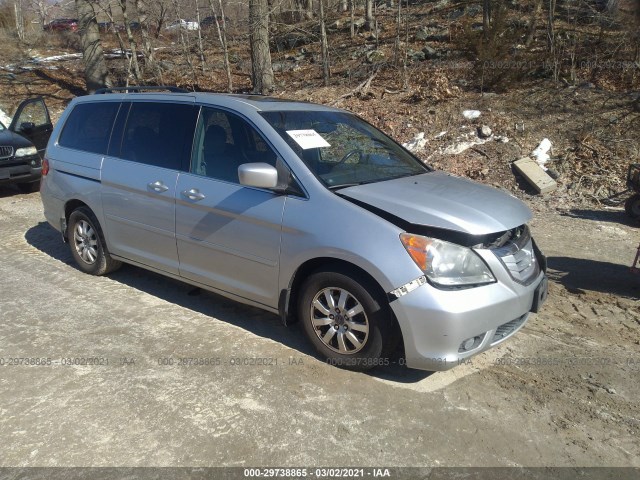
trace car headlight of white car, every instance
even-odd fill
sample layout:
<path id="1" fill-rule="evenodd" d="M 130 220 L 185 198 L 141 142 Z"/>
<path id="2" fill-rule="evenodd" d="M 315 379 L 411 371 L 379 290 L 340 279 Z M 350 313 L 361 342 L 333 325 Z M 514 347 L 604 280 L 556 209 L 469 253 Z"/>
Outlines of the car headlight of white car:
<path id="1" fill-rule="evenodd" d="M 29 147 L 25 147 L 19 148 L 15 150 L 15 157 L 23 157 L 27 156 L 36 155 L 37 154 L 37 150 L 35 146 L 31 146 Z"/>

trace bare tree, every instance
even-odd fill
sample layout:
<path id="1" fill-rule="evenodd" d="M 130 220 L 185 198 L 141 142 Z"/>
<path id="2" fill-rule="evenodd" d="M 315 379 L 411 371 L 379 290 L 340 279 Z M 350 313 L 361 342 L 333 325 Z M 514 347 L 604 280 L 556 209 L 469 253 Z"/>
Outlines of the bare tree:
<path id="1" fill-rule="evenodd" d="M 273 89 L 274 79 L 269 46 L 269 16 L 267 0 L 249 0 L 250 41 L 253 93 L 270 94 Z"/>
<path id="2" fill-rule="evenodd" d="M 491 18 L 491 0 L 483 0 L 483 34 L 485 38 L 488 38 L 490 26 Z"/>
<path id="3" fill-rule="evenodd" d="M 93 92 L 98 89 L 111 86 L 111 83 L 105 61 L 93 3 L 89 0 L 75 0 L 79 26 L 83 56 L 86 86 L 88 92 Z"/>
<path id="4" fill-rule="evenodd" d="M 149 15 L 148 6 L 146 0 L 135 0 L 136 9 L 138 13 L 138 20 L 140 24 L 140 30 L 142 41 L 142 46 L 145 58 L 145 66 L 147 70 L 150 69 L 155 70 L 159 74 L 155 60 L 154 50 L 151 41 L 149 33 Z"/>
<path id="5" fill-rule="evenodd" d="M 357 0 L 350 0 L 350 37 L 353 38 L 355 37 L 355 1 Z"/>
<path id="6" fill-rule="evenodd" d="M 23 13 L 23 8 L 21 0 L 16 0 L 14 5 L 16 32 L 19 40 L 22 41 L 25 39 L 24 22 Z"/>
<path id="7" fill-rule="evenodd" d="M 325 86 L 329 86 L 330 72 L 330 61 L 329 57 L 328 44 L 325 21 L 324 8 L 324 0 L 319 0 L 320 31 L 321 41 L 322 67 L 323 65 L 323 81 Z"/>
<path id="8" fill-rule="evenodd" d="M 526 42 L 525 41 L 526 46 L 530 46 L 535 38 L 538 17 L 542 9 L 543 0 L 536 0 L 536 2 L 533 10 L 531 16 L 528 28 L 528 32 Z"/>
<path id="9" fill-rule="evenodd" d="M 374 24 L 373 7 L 373 0 L 366 0 L 365 5 L 365 28 L 368 30 L 373 30 L 375 26 Z"/>
<path id="10" fill-rule="evenodd" d="M 218 0 L 218 4 L 220 11 L 220 17 L 222 20 L 222 28 L 212 0 L 209 0 L 210 7 L 214 17 L 219 40 L 223 53 L 223 61 L 227 79 L 227 91 L 232 93 L 233 85 L 229 59 L 226 31 L 226 24 L 224 6 L 223 8 L 222 0 Z"/>
<path id="11" fill-rule="evenodd" d="M 197 74 L 194 67 L 190 52 L 189 43 L 188 33 L 188 29 L 180 25 L 177 29 L 179 35 L 180 43 L 183 53 L 184 58 L 187 64 L 192 75 L 192 81 L 194 85 L 197 84 Z M 172 0 L 173 7 L 176 18 L 180 18 L 180 5 L 178 0 Z"/>
<path id="12" fill-rule="evenodd" d="M 31 0 L 30 4 L 32 9 L 38 17 L 38 21 L 43 29 L 48 19 L 48 14 L 52 6 L 52 4 L 46 0 Z"/>
<path id="13" fill-rule="evenodd" d="M 205 58 L 201 26 L 200 28 L 201 22 L 199 1 L 195 0 L 196 20 L 198 25 L 197 32 L 198 44 L 198 48 L 201 64 L 201 69 L 203 73 L 206 71 L 206 58 Z"/>
<path id="14" fill-rule="evenodd" d="M 548 46 L 551 53 L 555 53 L 555 18 L 556 4 L 556 0 L 549 0 L 548 19 L 548 23 L 547 27 L 548 33 Z"/>
<path id="15" fill-rule="evenodd" d="M 118 0 L 122 15 L 130 51 L 131 56 L 130 59 L 130 63 L 132 66 L 136 83 L 138 84 L 142 83 L 142 77 L 137 58 L 137 45 L 132 33 L 131 27 L 127 10 L 127 0 Z"/>

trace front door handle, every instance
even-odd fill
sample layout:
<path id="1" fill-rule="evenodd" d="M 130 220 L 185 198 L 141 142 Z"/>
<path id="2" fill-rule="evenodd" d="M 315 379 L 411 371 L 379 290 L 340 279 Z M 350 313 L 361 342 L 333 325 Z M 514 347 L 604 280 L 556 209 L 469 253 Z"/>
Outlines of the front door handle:
<path id="1" fill-rule="evenodd" d="M 205 195 L 199 192 L 199 190 L 195 188 L 191 188 L 193 189 L 183 191 L 182 194 L 183 195 L 191 200 L 195 201 L 199 201 L 205 198 Z"/>
<path id="2" fill-rule="evenodd" d="M 169 187 L 164 184 L 161 180 L 157 180 L 159 181 L 148 183 L 148 187 L 156 192 L 161 193 L 167 191 Z"/>

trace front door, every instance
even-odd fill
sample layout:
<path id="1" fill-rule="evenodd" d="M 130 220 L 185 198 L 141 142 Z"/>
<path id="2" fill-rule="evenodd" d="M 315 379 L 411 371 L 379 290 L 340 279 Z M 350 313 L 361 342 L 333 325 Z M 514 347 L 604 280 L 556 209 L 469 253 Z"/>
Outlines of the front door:
<path id="1" fill-rule="evenodd" d="M 9 127 L 10 130 L 30 140 L 35 146 L 42 158 L 53 128 L 48 110 L 42 97 L 37 98 L 29 99 L 22 102 L 18 108 Z"/>
<path id="2" fill-rule="evenodd" d="M 282 218 L 286 197 L 267 190 L 245 187 L 239 184 L 237 170 L 241 163 L 263 161 L 275 165 L 276 155 L 248 122 L 234 114 L 203 106 L 195 138 L 190 172 L 179 175 L 176 191 L 176 234 L 181 276 L 271 307 L 277 308 L 279 263 Z"/>

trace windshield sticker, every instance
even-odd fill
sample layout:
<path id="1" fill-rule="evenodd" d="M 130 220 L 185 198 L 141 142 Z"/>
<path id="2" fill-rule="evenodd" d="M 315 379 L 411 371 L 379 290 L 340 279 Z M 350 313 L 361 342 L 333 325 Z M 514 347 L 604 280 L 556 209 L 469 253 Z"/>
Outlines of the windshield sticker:
<path id="1" fill-rule="evenodd" d="M 303 150 L 314 148 L 329 147 L 331 146 L 319 133 L 312 129 L 307 130 L 288 130 L 287 133 Z"/>

